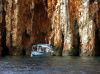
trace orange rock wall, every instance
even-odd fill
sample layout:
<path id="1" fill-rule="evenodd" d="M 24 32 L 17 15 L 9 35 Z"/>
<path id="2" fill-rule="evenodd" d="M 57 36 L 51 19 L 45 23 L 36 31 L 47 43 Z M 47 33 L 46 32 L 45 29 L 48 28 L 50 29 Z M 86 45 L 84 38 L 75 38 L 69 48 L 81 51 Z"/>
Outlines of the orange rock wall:
<path id="1" fill-rule="evenodd" d="M 6 14 L 6 15 L 0 13 L 0 28 L 4 28 L 4 30 L 0 30 L 0 47 L 2 50 L 2 41 L 5 41 L 6 46 L 9 50 L 10 55 L 21 55 L 25 54 L 26 55 L 30 55 L 32 45 L 35 44 L 43 43 L 47 43 L 52 44 L 55 48 L 55 55 L 74 55 L 89 56 L 93 56 L 97 54 L 99 54 L 99 47 L 98 47 L 100 42 L 99 39 L 100 33 L 99 31 L 100 27 L 99 23 L 100 24 L 99 20 L 100 20 L 99 15 L 100 17 L 100 2 L 96 0 L 53 0 L 3 0 L 4 2 L 3 6 L 1 0 L 0 3 L 0 10 L 2 13 L 2 8 Z M 1 26 L 1 24 L 4 24 L 4 26 Z M 3 48 L 4 52 L 5 51 L 4 49 L 6 48 Z M 1 20 L 4 19 L 4 21 Z M 3 33 L 4 31 L 4 35 Z"/>

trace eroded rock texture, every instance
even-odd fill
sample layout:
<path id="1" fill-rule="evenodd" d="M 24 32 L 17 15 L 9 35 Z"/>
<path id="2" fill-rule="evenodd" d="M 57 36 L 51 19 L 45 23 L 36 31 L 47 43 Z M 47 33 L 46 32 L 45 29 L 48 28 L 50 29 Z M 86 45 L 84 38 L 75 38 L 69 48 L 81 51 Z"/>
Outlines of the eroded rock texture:
<path id="1" fill-rule="evenodd" d="M 48 43 L 54 46 L 55 48 L 55 55 L 73 55 L 90 56 L 99 55 L 100 53 L 99 49 L 100 39 L 100 17 L 99 19 L 100 13 L 100 1 L 98 0 L 0 0 L 0 53 L 1 55 L 4 51 L 9 52 L 10 55 L 30 55 L 32 45 L 35 44 L 44 43 Z"/>
<path id="2" fill-rule="evenodd" d="M 89 6 L 90 0 L 84 0 L 79 2 L 81 3 L 79 10 L 79 15 L 80 13 L 79 18 L 79 27 L 80 25 L 79 29 L 80 35 L 81 40 L 80 38 L 81 44 L 81 55 L 89 56 L 90 55 L 94 55 L 94 47 L 95 33 L 95 25 L 91 17 L 89 17 L 90 12 L 89 11 Z"/>
<path id="3" fill-rule="evenodd" d="M 17 34 L 18 30 L 17 31 L 18 19 L 18 10 L 17 1 L 15 0 L 5 0 L 5 5 L 4 6 L 6 14 L 6 19 L 5 17 L 6 23 L 6 42 L 7 46 L 10 50 L 10 51 L 12 55 L 13 51 L 17 46 L 17 36 L 18 38 Z"/>
<path id="4" fill-rule="evenodd" d="M 48 43 L 48 37 L 51 35 L 49 35 L 51 31 L 51 25 L 50 18 L 48 16 L 48 7 L 47 0 L 36 0 L 38 1 L 34 0 L 33 0 L 34 6 L 33 8 L 32 6 L 32 12 L 33 16 L 32 19 L 33 17 L 32 22 L 32 31 L 33 39 L 34 43 L 33 41 L 34 44 L 41 43 Z"/>
<path id="5" fill-rule="evenodd" d="M 2 38 L 1 35 L 2 37 L 1 32 L 2 18 L 2 1 L 0 1 L 0 54 L 1 56 L 2 46 L 1 40 Z"/>

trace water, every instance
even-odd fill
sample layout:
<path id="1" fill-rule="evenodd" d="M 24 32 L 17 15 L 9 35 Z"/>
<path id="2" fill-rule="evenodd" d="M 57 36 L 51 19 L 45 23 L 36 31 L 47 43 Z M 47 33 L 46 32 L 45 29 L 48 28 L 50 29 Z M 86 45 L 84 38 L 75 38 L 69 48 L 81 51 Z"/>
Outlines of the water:
<path id="1" fill-rule="evenodd" d="M 92 58 L 94 57 L 86 57 L 88 58 L 84 57 L 57 57 L 53 56 L 55 57 L 51 56 L 41 57 L 37 56 L 39 57 L 31 57 L 33 58 L 27 57 L 8 57 L 0 58 L 0 74 L 100 74 L 100 57 Z"/>

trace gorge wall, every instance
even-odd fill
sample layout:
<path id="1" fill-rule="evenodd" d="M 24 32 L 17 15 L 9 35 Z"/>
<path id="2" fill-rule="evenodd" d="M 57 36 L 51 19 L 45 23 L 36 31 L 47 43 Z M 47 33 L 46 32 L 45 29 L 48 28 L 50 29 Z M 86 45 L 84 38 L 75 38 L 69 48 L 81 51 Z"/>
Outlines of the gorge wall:
<path id="1" fill-rule="evenodd" d="M 44 43 L 48 43 L 54 46 L 56 51 L 55 55 L 61 56 L 62 55 L 69 55 L 78 56 L 76 55 L 85 56 L 91 56 L 100 55 L 100 46 L 99 48 L 100 40 L 100 1 L 98 0 L 0 0 L 0 55 L 30 55 L 31 51 L 31 48 L 33 44 Z"/>

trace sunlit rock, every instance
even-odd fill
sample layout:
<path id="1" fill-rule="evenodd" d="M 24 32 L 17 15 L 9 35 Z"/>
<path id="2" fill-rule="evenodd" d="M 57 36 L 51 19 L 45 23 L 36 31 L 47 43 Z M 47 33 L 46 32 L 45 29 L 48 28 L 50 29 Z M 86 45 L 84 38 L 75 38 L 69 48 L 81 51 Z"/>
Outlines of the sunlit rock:
<path id="1" fill-rule="evenodd" d="M 4 49 L 2 50 L 5 51 L 5 47 L 9 49 L 6 50 L 10 52 L 8 53 L 11 55 L 30 55 L 32 50 L 32 44 L 49 44 L 54 46 L 55 48 L 55 55 L 74 55 L 89 56 L 93 56 L 97 54 L 99 55 L 100 53 L 98 53 L 100 48 L 99 49 L 100 39 L 100 16 L 100 1 L 98 0 L 23 0 L 0 0 L 0 39 L 0 47 Z"/>
<path id="2" fill-rule="evenodd" d="M 80 25 L 79 30 L 80 35 L 81 49 L 81 55 L 86 56 L 90 56 L 95 55 L 95 53 L 94 48 L 95 50 L 94 46 L 95 44 L 94 45 L 95 41 L 95 25 L 92 19 L 92 18 L 89 17 L 89 4 L 90 0 L 84 0 L 86 1 L 81 1 L 81 4 L 79 10 L 79 15 L 80 13 L 79 18 L 79 27 Z"/>

